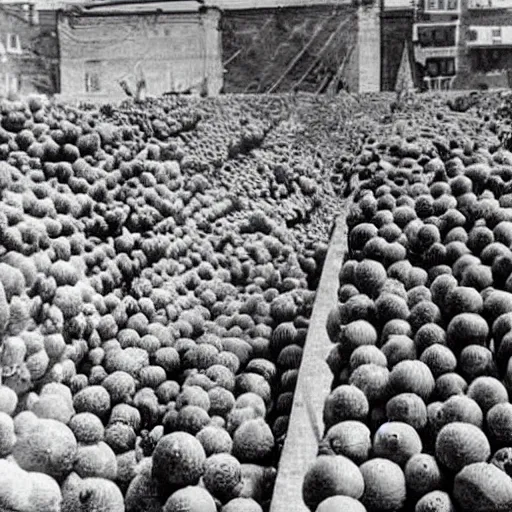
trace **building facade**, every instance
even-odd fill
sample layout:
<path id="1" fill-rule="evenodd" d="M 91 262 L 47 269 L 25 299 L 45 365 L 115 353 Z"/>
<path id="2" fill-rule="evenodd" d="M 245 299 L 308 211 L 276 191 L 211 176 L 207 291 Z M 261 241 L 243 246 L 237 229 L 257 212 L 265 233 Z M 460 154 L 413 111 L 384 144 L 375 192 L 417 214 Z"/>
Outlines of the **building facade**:
<path id="1" fill-rule="evenodd" d="M 133 92 L 142 79 L 148 95 L 157 96 L 168 93 L 197 92 L 215 96 L 221 89 L 223 80 L 221 53 L 220 10 L 213 8 L 201 8 L 197 2 L 118 2 L 93 4 L 78 9 L 60 11 L 58 21 L 58 32 L 60 44 L 60 66 L 61 98 L 70 100 L 117 101 L 127 98 L 127 90 Z"/>
<path id="2" fill-rule="evenodd" d="M 512 0 L 423 0 L 416 8 L 413 36 L 414 54 L 419 86 L 428 89 L 471 89 L 508 88 L 512 86 Z"/>
<path id="3" fill-rule="evenodd" d="M 33 93 L 53 93 L 52 60 L 39 43 L 40 33 L 35 12 L 29 5 L 0 5 L 0 96 L 21 95 Z"/>
<path id="4" fill-rule="evenodd" d="M 460 36 L 461 40 L 460 65 L 460 83 L 466 82 L 471 88 L 508 88 L 512 86 L 512 0 L 466 0 L 466 4 L 462 10 Z"/>
<path id="5" fill-rule="evenodd" d="M 414 56 L 417 86 L 422 89 L 451 89 L 455 87 L 458 74 L 460 70 L 461 36 L 462 0 L 424 0 L 414 6 L 415 18 L 412 41 L 414 50 Z"/>

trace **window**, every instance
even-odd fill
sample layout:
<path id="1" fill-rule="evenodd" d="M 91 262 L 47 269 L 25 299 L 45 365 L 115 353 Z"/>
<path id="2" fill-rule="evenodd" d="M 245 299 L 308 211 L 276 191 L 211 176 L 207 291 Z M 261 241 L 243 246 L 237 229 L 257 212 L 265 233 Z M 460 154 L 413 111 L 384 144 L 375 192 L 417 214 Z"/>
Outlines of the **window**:
<path id="1" fill-rule="evenodd" d="M 467 40 L 471 42 L 476 42 L 478 38 L 478 31 L 473 29 L 470 29 L 468 32 L 467 36 Z"/>
<path id="2" fill-rule="evenodd" d="M 427 74 L 432 77 L 436 77 L 440 74 L 439 71 L 439 66 L 438 62 L 434 60 L 430 60 L 427 64 Z"/>
<path id="3" fill-rule="evenodd" d="M 455 75 L 455 63 L 454 59 L 445 59 L 444 62 L 444 73 L 442 74 L 450 76 Z"/>
<path id="4" fill-rule="evenodd" d="M 426 71 L 427 75 L 431 77 L 446 76 L 454 76 L 456 72 L 455 67 L 455 58 L 432 58 L 426 60 Z"/>
<path id="5" fill-rule="evenodd" d="M 426 0 L 425 6 L 426 11 L 457 11 L 459 7 L 458 0 Z"/>
<path id="6" fill-rule="evenodd" d="M 419 42 L 422 47 L 449 47 L 456 46 L 456 27 L 452 25 L 435 25 L 434 27 L 430 26 L 422 26 L 418 27 L 418 38 Z"/>
<path id="7" fill-rule="evenodd" d="M 491 73 L 505 69 L 508 67 L 508 54 L 507 50 L 502 51 L 500 50 L 486 48 L 488 49 L 480 49 L 473 52 L 471 63 L 471 70 L 476 73 Z"/>
<path id="8" fill-rule="evenodd" d="M 501 38 L 501 28 L 495 28 L 493 29 L 492 30 L 492 38 Z"/>
<path id="9" fill-rule="evenodd" d="M 15 53 L 19 54 L 22 53 L 22 50 L 19 36 L 16 34 L 7 34 L 7 52 L 10 53 Z"/>
<path id="10" fill-rule="evenodd" d="M 418 36 L 419 40 L 421 46 L 428 46 L 430 45 L 432 40 L 430 31 L 423 28 L 419 28 L 418 32 Z"/>
<path id="11" fill-rule="evenodd" d="M 21 88 L 21 78 L 19 75 L 15 75 L 7 72 L 6 77 L 6 88 L 7 94 L 15 94 L 19 92 Z"/>
<path id="12" fill-rule="evenodd" d="M 102 65 L 101 61 L 87 61 L 85 64 L 85 92 L 89 93 L 101 92 L 101 69 Z"/>

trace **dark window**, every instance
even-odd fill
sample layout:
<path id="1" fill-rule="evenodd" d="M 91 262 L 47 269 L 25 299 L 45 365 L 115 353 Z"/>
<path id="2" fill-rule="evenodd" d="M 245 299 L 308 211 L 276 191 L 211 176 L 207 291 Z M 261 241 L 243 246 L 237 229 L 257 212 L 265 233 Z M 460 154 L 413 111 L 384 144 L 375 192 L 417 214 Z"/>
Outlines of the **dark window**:
<path id="1" fill-rule="evenodd" d="M 87 61 L 85 64 L 85 91 L 89 93 L 101 91 L 101 61 Z"/>
<path id="2" fill-rule="evenodd" d="M 8 34 L 7 37 L 7 51 L 10 53 L 21 53 L 22 49 L 21 50 L 21 45 L 19 35 L 15 34 Z"/>
<path id="3" fill-rule="evenodd" d="M 455 58 L 433 58 L 431 59 L 427 59 L 426 63 L 426 67 L 427 75 L 432 77 L 445 76 L 451 76 L 455 75 Z"/>
<path id="4" fill-rule="evenodd" d="M 437 77 L 439 74 L 439 63 L 435 60 L 431 60 L 427 62 L 427 74 L 432 77 Z"/>
<path id="5" fill-rule="evenodd" d="M 428 27 L 418 27 L 418 38 L 421 46 L 428 47 L 432 46 L 435 47 L 450 47 L 456 45 L 456 26 L 442 26 Z"/>

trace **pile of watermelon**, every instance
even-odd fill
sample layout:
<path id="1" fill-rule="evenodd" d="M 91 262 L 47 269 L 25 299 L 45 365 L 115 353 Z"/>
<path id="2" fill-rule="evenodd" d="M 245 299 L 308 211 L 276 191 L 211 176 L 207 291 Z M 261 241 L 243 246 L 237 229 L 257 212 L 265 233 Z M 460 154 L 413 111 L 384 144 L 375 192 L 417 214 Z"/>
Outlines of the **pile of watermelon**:
<path id="1" fill-rule="evenodd" d="M 48 105 L 34 97 L 27 102 L 0 101 L 0 509 L 19 512 L 262 511 L 270 502 L 281 446 L 284 441 L 316 287 L 325 255 L 329 218 L 319 206 L 319 198 L 333 193 L 326 188 L 325 170 L 314 150 L 294 143 L 295 123 L 288 123 L 288 100 L 271 98 L 206 100 L 167 98 L 98 109 Z M 318 228 L 307 233 L 310 221 Z"/>
<path id="2" fill-rule="evenodd" d="M 333 374 L 332 390 L 325 401 L 323 416 L 325 429 L 316 460 L 305 475 L 302 498 L 311 511 L 382 512 L 404 511 L 427 512 L 483 512 L 512 510 L 512 257 L 512 153 L 505 150 L 487 132 L 488 144 L 480 143 L 492 119 L 460 118 L 473 128 L 467 133 L 447 130 L 445 117 L 433 115 L 421 121 L 403 121 L 398 133 L 370 138 L 354 163 L 360 180 L 346 221 L 349 229 L 347 254 L 339 274 L 338 303 L 329 314 L 327 328 L 333 347 L 327 360 Z M 445 127 L 432 134 L 435 124 Z"/>

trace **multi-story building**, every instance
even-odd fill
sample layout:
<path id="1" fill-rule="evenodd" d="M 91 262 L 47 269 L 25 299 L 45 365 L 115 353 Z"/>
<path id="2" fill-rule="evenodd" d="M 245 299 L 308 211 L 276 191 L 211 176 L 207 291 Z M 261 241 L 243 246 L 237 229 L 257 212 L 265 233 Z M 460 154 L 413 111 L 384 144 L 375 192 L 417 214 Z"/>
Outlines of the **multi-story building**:
<path id="1" fill-rule="evenodd" d="M 412 38 L 413 43 L 417 85 L 421 88 L 430 89 L 449 89 L 453 88 L 457 77 L 460 65 L 459 58 L 460 50 L 461 8 L 462 0 L 422 0 L 422 3 L 415 5 L 415 20 Z"/>
<path id="2" fill-rule="evenodd" d="M 460 74 L 461 82 L 472 88 L 491 88 L 512 87 L 512 0 L 467 0 L 461 19 L 461 45 L 460 57 L 461 65 Z"/>
<path id="3" fill-rule="evenodd" d="M 421 0 L 416 7 L 413 35 L 414 57 L 416 68 L 417 84 L 423 88 L 438 89 L 463 89 L 508 88 L 512 86 L 512 0 Z"/>

